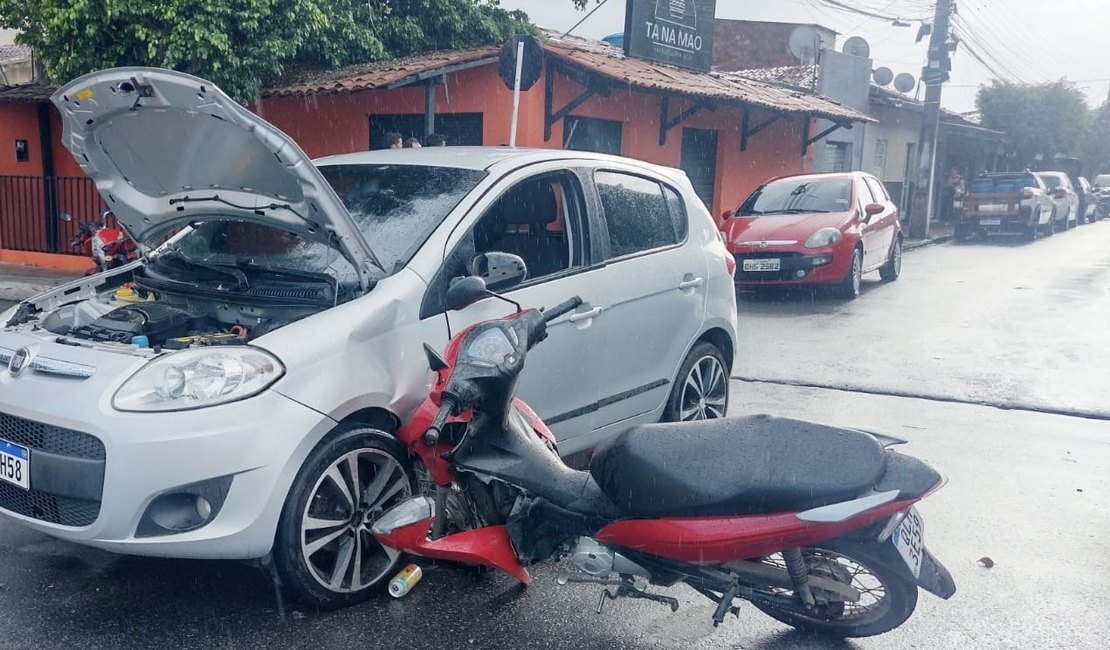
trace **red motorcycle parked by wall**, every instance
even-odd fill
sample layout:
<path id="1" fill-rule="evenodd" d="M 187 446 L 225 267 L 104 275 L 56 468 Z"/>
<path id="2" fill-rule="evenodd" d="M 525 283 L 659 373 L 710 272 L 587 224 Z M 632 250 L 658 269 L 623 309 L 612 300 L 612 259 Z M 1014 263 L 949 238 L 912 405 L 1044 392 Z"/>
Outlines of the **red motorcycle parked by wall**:
<path id="1" fill-rule="evenodd" d="M 425 344 L 425 352 L 436 377 L 429 398 L 397 435 L 407 451 L 422 460 L 435 495 L 409 498 L 384 513 L 374 511 L 369 488 L 357 508 L 360 553 L 371 533 L 395 562 L 399 553 L 497 568 L 527 584 L 531 579 L 527 566 L 548 559 L 570 558 L 574 570 L 561 570 L 558 582 L 590 582 L 605 586 L 597 607 L 599 614 L 607 600 L 629 597 L 659 602 L 676 612 L 679 600 L 648 589 L 684 583 L 716 603 L 714 625 L 740 610 L 733 603 L 742 598 L 772 617 L 797 628 L 844 637 L 879 635 L 901 625 L 915 609 L 919 587 L 946 599 L 956 591 L 950 574 L 924 547 L 922 519 L 913 505 L 945 482 L 928 464 L 885 448 L 902 441 L 879 434 L 766 416 L 634 427 L 597 448 L 586 471 L 571 469 L 559 457 L 554 436 L 532 410 L 513 396 L 529 350 L 546 338 L 547 323 L 575 310 L 582 300 L 575 298 L 546 311 L 520 308 L 505 318 L 481 322 L 453 336 L 444 359 Z M 447 293 L 450 309 L 460 309 L 490 296 L 509 301 L 489 291 L 481 277 L 458 280 Z"/>
<path id="2" fill-rule="evenodd" d="M 96 221 L 91 221 L 80 224 L 76 234 L 70 243 L 71 247 L 81 249 L 84 254 L 92 259 L 93 265 L 84 272 L 86 276 L 117 267 L 137 259 L 138 251 L 134 242 L 123 229 L 111 211 L 104 211 Z M 67 213 L 63 213 L 60 218 L 66 222 L 71 222 L 74 218 Z"/>

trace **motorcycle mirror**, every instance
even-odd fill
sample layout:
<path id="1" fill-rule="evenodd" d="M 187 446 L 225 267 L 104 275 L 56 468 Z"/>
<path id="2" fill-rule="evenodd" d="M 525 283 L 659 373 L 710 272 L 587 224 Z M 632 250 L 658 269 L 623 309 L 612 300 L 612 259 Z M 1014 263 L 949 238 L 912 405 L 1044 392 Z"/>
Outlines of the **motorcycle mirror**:
<path id="1" fill-rule="evenodd" d="M 470 271 L 472 275 L 484 279 L 489 290 L 498 291 L 514 287 L 523 282 L 527 276 L 527 267 L 522 258 L 516 255 L 502 252 L 488 252 L 477 255 L 472 261 Z"/>
<path id="2" fill-rule="evenodd" d="M 59 213 L 59 218 L 64 222 L 68 223 L 73 221 L 73 218 L 71 214 L 67 212 Z"/>
<path id="3" fill-rule="evenodd" d="M 448 309 L 455 311 L 464 309 L 489 295 L 486 283 L 482 277 L 473 276 L 455 278 L 451 283 L 446 294 L 446 302 Z"/>

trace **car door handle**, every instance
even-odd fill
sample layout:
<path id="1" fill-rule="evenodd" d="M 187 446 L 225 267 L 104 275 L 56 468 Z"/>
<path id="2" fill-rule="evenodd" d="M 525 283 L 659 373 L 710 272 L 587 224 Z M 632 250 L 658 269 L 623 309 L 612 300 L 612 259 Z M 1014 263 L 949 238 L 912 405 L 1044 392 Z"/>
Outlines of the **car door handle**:
<path id="1" fill-rule="evenodd" d="M 567 319 L 568 321 L 574 323 L 594 318 L 601 314 L 604 308 L 600 307 L 596 307 L 588 311 L 582 312 L 577 312 L 571 315 Z"/>
<path id="2" fill-rule="evenodd" d="M 699 277 L 692 279 L 684 281 L 678 284 L 678 289 L 683 290 L 699 287 L 704 283 L 704 278 Z"/>

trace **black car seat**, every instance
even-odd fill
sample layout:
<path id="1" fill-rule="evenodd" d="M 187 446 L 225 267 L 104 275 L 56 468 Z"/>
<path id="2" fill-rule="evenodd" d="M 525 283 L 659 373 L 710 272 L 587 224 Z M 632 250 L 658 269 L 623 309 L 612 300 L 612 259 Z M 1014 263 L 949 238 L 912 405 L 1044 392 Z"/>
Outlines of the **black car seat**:
<path id="1" fill-rule="evenodd" d="M 558 206 L 551 178 L 526 182 L 514 188 L 498 202 L 487 216 L 494 222 L 493 231 L 487 233 L 488 240 L 480 243 L 480 252 L 499 251 L 520 256 L 526 262 L 529 279 L 556 273 L 567 268 L 569 264 L 565 232 L 550 232 L 547 227 L 558 219 Z"/>

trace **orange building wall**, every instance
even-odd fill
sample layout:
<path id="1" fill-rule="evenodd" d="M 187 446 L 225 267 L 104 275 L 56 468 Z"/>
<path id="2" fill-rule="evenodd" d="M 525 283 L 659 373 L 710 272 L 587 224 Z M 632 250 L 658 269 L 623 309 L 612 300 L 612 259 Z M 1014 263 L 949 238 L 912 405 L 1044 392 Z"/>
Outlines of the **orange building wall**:
<path id="1" fill-rule="evenodd" d="M 614 90 L 609 97 L 595 96 L 571 113 L 576 116 L 623 121 L 622 155 L 674 167 L 681 165 L 682 127 L 716 129 L 719 133 L 716 185 L 712 213 L 716 216 L 740 203 L 755 187 L 772 176 L 812 170 L 812 155 L 802 160 L 800 149 L 803 125 L 799 116 L 791 122 L 779 122 L 751 138 L 747 152 L 740 152 L 741 109 L 722 105 L 714 112 L 702 111 L 669 132 L 666 146 L 658 146 L 661 95 L 625 89 Z M 312 97 L 275 97 L 263 99 L 254 110 L 291 136 L 310 156 L 316 156 L 369 150 L 369 119 L 374 114 L 423 113 L 424 91 L 422 86 L 390 90 L 373 90 Z M 483 66 L 448 75 L 446 91 L 442 85 L 437 90 L 437 113 L 483 112 L 483 145 L 503 146 L 509 142 L 513 95 L 497 76 L 495 66 Z M 542 78 L 528 91 L 522 92 L 517 144 L 523 147 L 562 148 L 563 120 L 554 125 L 551 141 L 544 141 L 544 82 Z M 581 93 L 583 88 L 569 78 L 556 75 L 553 111 L 557 111 Z M 670 109 L 672 117 L 689 108 L 690 102 L 672 99 Z M 757 125 L 771 115 L 765 111 L 753 111 L 750 124 Z"/>
<path id="2" fill-rule="evenodd" d="M 39 143 L 39 130 L 36 103 L 0 103 L 0 175 L 42 175 L 42 158 Z M 25 162 L 16 162 L 15 139 L 26 139 L 29 146 L 29 160 Z"/>

